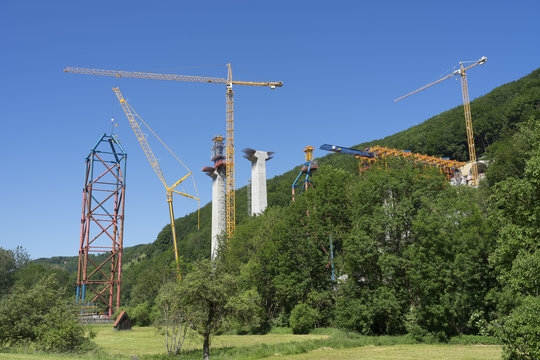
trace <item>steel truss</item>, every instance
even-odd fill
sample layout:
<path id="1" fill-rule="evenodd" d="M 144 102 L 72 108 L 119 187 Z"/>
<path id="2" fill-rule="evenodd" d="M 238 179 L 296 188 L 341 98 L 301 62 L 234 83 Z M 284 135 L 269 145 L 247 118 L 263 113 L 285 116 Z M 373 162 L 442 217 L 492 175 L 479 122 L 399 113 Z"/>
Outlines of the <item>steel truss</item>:
<path id="1" fill-rule="evenodd" d="M 121 288 L 121 274 L 123 243 L 124 210 L 125 194 L 125 179 L 127 155 L 115 135 L 104 134 L 92 149 L 86 160 L 85 184 L 83 191 L 83 200 L 76 298 L 77 302 L 87 303 L 102 302 L 107 308 L 106 312 L 110 316 L 119 307 Z M 87 299 L 87 292 L 91 293 Z"/>

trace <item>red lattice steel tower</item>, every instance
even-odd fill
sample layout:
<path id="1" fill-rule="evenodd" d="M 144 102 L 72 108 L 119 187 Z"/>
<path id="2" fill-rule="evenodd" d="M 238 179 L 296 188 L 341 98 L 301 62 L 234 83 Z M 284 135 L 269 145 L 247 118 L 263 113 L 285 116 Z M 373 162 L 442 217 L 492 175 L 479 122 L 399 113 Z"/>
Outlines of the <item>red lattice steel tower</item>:
<path id="1" fill-rule="evenodd" d="M 109 317 L 119 306 L 120 300 L 124 213 L 125 187 L 125 176 L 127 155 L 115 135 L 104 134 L 92 149 L 86 160 L 86 167 L 81 224 L 81 229 L 76 298 L 78 302 L 87 303 L 101 302 L 105 304 Z"/>

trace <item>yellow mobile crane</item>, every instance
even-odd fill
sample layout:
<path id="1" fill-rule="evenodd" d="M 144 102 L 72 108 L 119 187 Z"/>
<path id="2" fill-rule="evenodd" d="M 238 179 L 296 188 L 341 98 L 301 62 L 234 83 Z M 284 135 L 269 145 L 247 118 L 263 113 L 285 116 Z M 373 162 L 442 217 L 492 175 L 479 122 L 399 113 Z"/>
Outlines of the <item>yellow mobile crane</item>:
<path id="1" fill-rule="evenodd" d="M 183 164 L 176 156 L 159 138 L 133 109 L 123 97 L 118 87 L 112 89 L 118 98 L 122 107 L 137 138 L 148 160 L 154 171 L 166 189 L 167 202 L 168 202 L 174 248 L 175 259 L 178 273 L 178 278 L 181 279 L 178 252 L 174 221 L 173 200 L 173 195 L 174 193 L 200 201 L 199 198 L 176 190 L 174 189 L 183 182 L 192 172 L 185 168 L 190 172 L 171 186 L 168 186 L 165 179 L 158 162 L 145 137 L 135 117 L 138 117 L 150 130 L 167 149 L 179 162 Z"/>
<path id="2" fill-rule="evenodd" d="M 483 56 L 471 65 L 464 67 L 462 62 L 460 62 L 460 68 L 456 70 L 452 73 L 438 80 L 394 100 L 396 102 L 409 96 L 419 92 L 425 89 L 456 75 L 460 75 L 464 108 L 468 145 L 470 161 L 472 165 L 471 169 L 472 173 L 472 183 L 475 187 L 478 183 L 478 170 L 476 160 L 476 153 L 475 149 L 474 138 L 471 115 L 466 71 L 475 66 L 484 64 L 487 60 L 487 57 Z"/>
<path id="3" fill-rule="evenodd" d="M 151 73 L 136 72 L 109 70 L 68 67 L 63 72 L 82 74 L 109 76 L 120 78 L 125 77 L 132 78 L 194 82 L 222 84 L 226 84 L 226 131 L 227 135 L 226 144 L 226 210 L 227 236 L 228 242 L 233 235 L 235 230 L 235 184 L 234 161 L 234 125 L 233 94 L 232 85 L 264 86 L 273 89 L 284 86 L 282 82 L 253 82 L 232 80 L 231 64 L 227 64 L 228 74 L 226 79 L 222 78 L 197 76 Z"/>

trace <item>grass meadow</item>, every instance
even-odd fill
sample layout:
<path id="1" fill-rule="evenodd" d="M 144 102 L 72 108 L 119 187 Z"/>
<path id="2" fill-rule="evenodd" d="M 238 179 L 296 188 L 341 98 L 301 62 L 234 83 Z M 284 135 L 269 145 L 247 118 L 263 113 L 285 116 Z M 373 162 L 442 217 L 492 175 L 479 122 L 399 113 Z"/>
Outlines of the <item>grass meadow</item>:
<path id="1" fill-rule="evenodd" d="M 287 331 L 275 331 L 265 335 L 220 335 L 212 338 L 211 351 L 211 359 L 276 359 L 299 360 L 303 359 L 326 360 L 370 359 L 379 360 L 401 360 L 410 359 L 449 360 L 458 359 L 493 360 L 501 358 L 502 347 L 498 345 L 464 344 L 468 340 L 462 340 L 457 344 L 413 344 L 410 338 L 403 336 L 385 336 L 373 337 L 347 333 L 334 329 L 319 329 L 313 333 L 306 335 L 294 335 Z M 83 360 L 112 360 L 121 359 L 154 360 L 167 359 L 163 335 L 155 327 L 134 327 L 132 331 L 113 331 L 112 325 L 95 325 L 91 327 L 96 333 L 95 341 L 100 348 L 96 351 L 83 355 L 69 354 L 51 354 L 20 350 L 15 352 L 0 352 L 0 359 L 43 360 L 78 359 Z M 185 341 L 182 354 L 177 359 L 202 359 L 202 338 L 192 333 Z M 482 343 L 482 339 L 473 339 L 472 342 Z"/>

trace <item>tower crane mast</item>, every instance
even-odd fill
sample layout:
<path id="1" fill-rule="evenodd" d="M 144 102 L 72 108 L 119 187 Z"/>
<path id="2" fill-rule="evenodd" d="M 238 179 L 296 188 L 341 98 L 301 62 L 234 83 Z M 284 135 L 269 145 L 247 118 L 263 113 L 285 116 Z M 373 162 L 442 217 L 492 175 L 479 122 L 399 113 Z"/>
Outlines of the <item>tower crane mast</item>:
<path id="1" fill-rule="evenodd" d="M 271 89 L 284 86 L 282 82 L 263 82 L 237 81 L 232 79 L 231 64 L 227 64 L 228 73 L 227 78 L 166 74 L 124 71 L 70 67 L 65 68 L 63 72 L 82 74 L 109 76 L 120 78 L 132 78 L 162 80 L 194 82 L 220 84 L 226 84 L 226 131 L 227 135 L 226 150 L 226 197 L 227 231 L 227 241 L 233 236 L 235 229 L 235 194 L 234 149 L 234 126 L 233 85 L 259 86 L 268 87 Z"/>
<path id="2" fill-rule="evenodd" d="M 456 70 L 452 73 L 436 81 L 426 85 L 416 90 L 394 100 L 396 102 L 421 91 L 441 82 L 456 75 L 460 75 L 465 117 L 467 136 L 469 155 L 471 164 L 472 178 L 472 183 L 475 187 L 478 183 L 478 170 L 476 160 L 476 152 L 475 148 L 471 114 L 466 71 L 477 65 L 482 65 L 487 61 L 487 57 L 484 56 L 472 64 L 464 68 L 463 62 L 460 62 L 460 68 Z"/>

